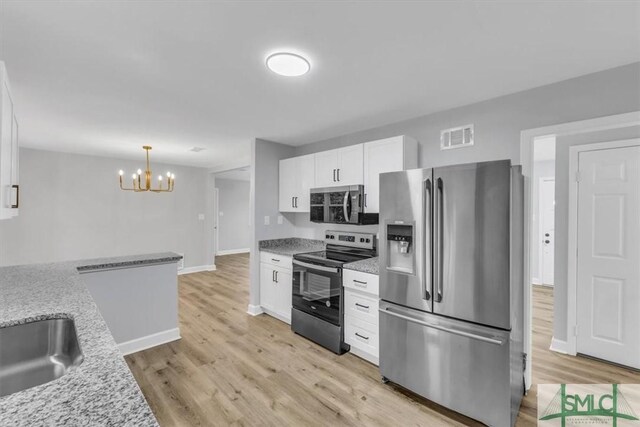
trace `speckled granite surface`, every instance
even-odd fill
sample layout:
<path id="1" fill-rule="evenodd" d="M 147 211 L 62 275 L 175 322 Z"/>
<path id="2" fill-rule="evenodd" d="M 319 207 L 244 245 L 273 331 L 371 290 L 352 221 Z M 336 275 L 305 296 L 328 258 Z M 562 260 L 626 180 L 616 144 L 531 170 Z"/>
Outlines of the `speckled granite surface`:
<path id="1" fill-rule="evenodd" d="M 0 425 L 15 426 L 94 426 L 158 426 L 155 418 L 119 351 L 113 338 L 80 276 L 78 268 L 90 266 L 89 270 L 116 268 L 145 264 L 155 264 L 180 259 L 179 255 L 171 253 L 47 264 L 6 267 L 0 268 L 0 327 L 51 318 L 66 317 L 74 319 L 84 360 L 77 368 L 57 380 L 0 398 Z"/>
<path id="2" fill-rule="evenodd" d="M 282 255 L 291 256 L 298 253 L 310 252 L 324 250 L 325 248 L 325 241 L 299 238 L 285 238 L 283 239 L 263 240 L 259 242 L 259 248 L 261 251 L 265 251 Z"/>
<path id="3" fill-rule="evenodd" d="M 374 274 L 378 275 L 379 273 L 378 257 L 371 258 L 351 263 L 344 264 L 343 268 L 346 269 L 353 270 L 366 273 Z"/>

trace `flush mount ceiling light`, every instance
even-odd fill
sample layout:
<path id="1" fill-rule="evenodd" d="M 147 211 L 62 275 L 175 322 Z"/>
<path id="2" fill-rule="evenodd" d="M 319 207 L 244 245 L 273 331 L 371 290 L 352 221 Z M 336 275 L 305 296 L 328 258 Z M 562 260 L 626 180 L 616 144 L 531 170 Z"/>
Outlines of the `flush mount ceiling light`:
<path id="1" fill-rule="evenodd" d="M 163 188 L 163 175 L 158 175 L 158 187 L 153 189 L 151 185 L 152 177 L 152 172 L 150 167 L 149 152 L 152 148 L 151 146 L 144 146 L 142 147 L 146 152 L 146 169 L 144 172 L 144 184 L 141 177 L 143 172 L 140 168 L 132 176 L 132 188 L 125 188 L 123 185 L 123 180 L 124 170 L 119 170 L 119 181 L 121 190 L 139 192 L 145 192 L 149 191 L 158 193 L 163 192 L 173 192 L 175 180 L 175 176 L 172 172 L 167 172 L 167 187 Z"/>
<path id="2" fill-rule="evenodd" d="M 302 76 L 310 70 L 310 64 L 307 59 L 297 54 L 285 52 L 271 54 L 266 60 L 266 64 L 269 69 L 275 73 L 283 76 L 292 77 Z"/>

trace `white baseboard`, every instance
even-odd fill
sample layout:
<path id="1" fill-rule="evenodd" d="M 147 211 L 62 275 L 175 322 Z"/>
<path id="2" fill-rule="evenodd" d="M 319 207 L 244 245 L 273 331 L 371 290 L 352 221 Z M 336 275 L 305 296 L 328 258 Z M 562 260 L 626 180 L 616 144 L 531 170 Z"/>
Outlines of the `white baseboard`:
<path id="1" fill-rule="evenodd" d="M 247 313 L 252 316 L 256 316 L 261 314 L 264 313 L 261 306 L 259 305 L 255 305 L 249 304 L 248 308 Z"/>
<path id="2" fill-rule="evenodd" d="M 221 250 L 220 250 L 216 252 L 216 256 L 221 256 L 228 255 L 245 253 L 249 253 L 250 252 L 250 248 L 243 248 L 239 249 Z"/>
<path id="3" fill-rule="evenodd" d="M 122 355 L 126 355 L 141 351 L 146 349 L 177 340 L 181 338 L 179 328 L 175 328 L 132 340 L 118 344 L 118 347 Z"/>
<path id="4" fill-rule="evenodd" d="M 349 352 L 353 354 L 377 366 L 379 366 L 379 358 L 372 355 L 357 348 L 353 346 L 352 345 Z"/>
<path id="5" fill-rule="evenodd" d="M 281 321 L 290 325 L 291 323 L 291 319 L 283 316 L 269 309 L 262 307 L 261 307 L 264 313 Z"/>
<path id="6" fill-rule="evenodd" d="M 216 271 L 216 267 L 214 263 L 213 265 L 204 265 L 200 266 L 188 267 L 178 270 L 178 275 L 190 274 L 193 273 L 211 271 Z"/>
<path id="7" fill-rule="evenodd" d="M 552 338 L 551 347 L 550 345 L 550 350 L 555 352 L 565 354 L 569 354 L 568 349 L 568 343 L 567 341 L 559 340 L 555 338 Z"/>

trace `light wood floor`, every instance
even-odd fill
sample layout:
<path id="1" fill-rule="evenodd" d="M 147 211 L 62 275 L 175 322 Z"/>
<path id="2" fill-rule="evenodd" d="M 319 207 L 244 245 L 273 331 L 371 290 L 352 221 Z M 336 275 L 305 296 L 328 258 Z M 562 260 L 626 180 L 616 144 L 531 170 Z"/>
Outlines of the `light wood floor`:
<path id="1" fill-rule="evenodd" d="M 125 357 L 161 426 L 215 425 L 296 426 L 349 425 L 404 426 L 477 425 L 470 420 L 393 386 L 382 384 L 376 367 L 350 354 L 338 356 L 291 332 L 289 326 L 266 315 L 253 317 L 246 314 L 248 302 L 248 254 L 222 256 L 216 259 L 217 271 L 180 276 L 179 283 L 181 340 Z M 549 351 L 552 323 L 552 289 L 534 287 L 534 334 L 533 369 L 534 383 L 608 383 L 615 382 L 640 383 L 640 376 L 637 372 L 580 357 L 563 356 Z M 518 420 L 517 426 L 536 426 L 536 394 L 534 385 L 524 400 Z"/>

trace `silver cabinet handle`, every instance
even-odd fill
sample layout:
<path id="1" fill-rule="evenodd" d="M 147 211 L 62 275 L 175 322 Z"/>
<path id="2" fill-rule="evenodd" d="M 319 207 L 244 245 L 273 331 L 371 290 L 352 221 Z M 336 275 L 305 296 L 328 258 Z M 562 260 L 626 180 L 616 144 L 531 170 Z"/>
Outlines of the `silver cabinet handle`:
<path id="1" fill-rule="evenodd" d="M 364 196 L 364 207 L 367 207 L 367 193 L 365 193 Z"/>
<path id="2" fill-rule="evenodd" d="M 280 260 L 278 259 L 272 258 L 271 260 L 275 262 L 280 262 Z"/>
<path id="3" fill-rule="evenodd" d="M 359 337 L 368 341 L 369 339 L 369 337 L 364 336 L 356 332 L 355 335 Z"/>
<path id="4" fill-rule="evenodd" d="M 425 199 L 424 205 L 425 217 L 424 232 L 425 236 L 424 241 L 424 256 L 422 257 L 424 276 L 424 294 L 423 298 L 428 301 L 431 297 L 432 287 L 432 277 L 431 254 L 433 249 L 431 245 L 432 243 L 432 223 L 433 219 L 432 204 L 432 182 L 430 178 L 427 178 L 424 182 L 424 187 Z"/>
<path id="5" fill-rule="evenodd" d="M 489 337 L 482 335 L 475 334 L 460 330 L 426 322 L 421 320 L 392 311 L 389 307 L 381 308 L 378 310 L 383 313 L 427 327 L 449 333 L 493 344 L 499 345 L 503 345 L 505 341 L 502 339 Z"/>
<path id="6" fill-rule="evenodd" d="M 18 209 L 19 207 L 20 192 L 19 188 L 20 189 L 19 185 L 12 185 L 11 188 L 16 190 L 16 203 L 11 205 L 11 208 L 14 209 Z"/>
<path id="7" fill-rule="evenodd" d="M 353 282 L 357 284 L 367 285 L 368 282 L 361 281 L 354 279 L 353 278 Z"/>
<path id="8" fill-rule="evenodd" d="M 336 169 L 333 169 L 333 182 L 336 182 Z"/>
<path id="9" fill-rule="evenodd" d="M 276 281 L 275 276 L 275 270 L 272 270 L 272 282 L 275 282 Z"/>
<path id="10" fill-rule="evenodd" d="M 295 207 L 294 202 L 295 197 L 292 197 L 291 199 L 291 203 L 292 207 Z"/>
<path id="11" fill-rule="evenodd" d="M 434 264 L 437 288 L 437 291 L 435 301 L 439 303 L 443 301 L 443 269 L 444 265 L 443 260 L 443 253 L 444 211 L 444 196 L 443 179 L 437 178 L 436 185 L 437 196 L 435 199 L 435 214 L 436 224 L 434 227 L 437 234 L 436 238 L 434 240 L 434 251 Z"/>
<path id="12" fill-rule="evenodd" d="M 297 196 L 293 199 L 295 199 L 295 206 L 293 207 L 298 208 L 298 198 Z"/>
<path id="13" fill-rule="evenodd" d="M 275 271 L 275 282 L 278 283 L 279 283 L 278 280 L 278 271 Z"/>
<path id="14" fill-rule="evenodd" d="M 337 169 L 337 180 L 339 183 L 340 179 L 340 169 Z"/>
<path id="15" fill-rule="evenodd" d="M 335 268 L 322 266 L 314 264 L 304 262 L 297 260 L 293 259 L 292 263 L 299 266 L 326 272 L 337 274 L 340 272 L 339 268 Z"/>
<path id="16" fill-rule="evenodd" d="M 355 305 L 362 308 L 368 309 L 371 307 L 364 305 L 363 305 L 359 303 L 355 303 Z"/>

